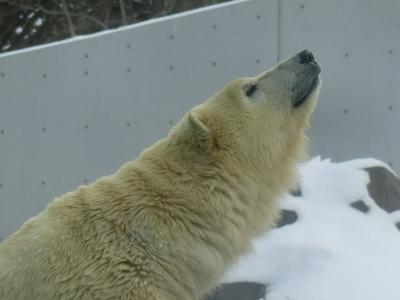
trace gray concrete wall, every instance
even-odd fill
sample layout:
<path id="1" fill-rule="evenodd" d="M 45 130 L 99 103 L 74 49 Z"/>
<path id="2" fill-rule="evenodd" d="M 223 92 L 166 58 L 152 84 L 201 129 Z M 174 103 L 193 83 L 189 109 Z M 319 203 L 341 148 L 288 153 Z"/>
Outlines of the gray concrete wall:
<path id="1" fill-rule="evenodd" d="M 227 82 L 239 76 L 256 74 L 277 61 L 277 1 L 246 1 L 193 12 L 129 27 L 125 29 L 74 41 L 0 57 L 0 237 L 5 237 L 18 228 L 23 221 L 41 211 L 55 197 L 101 176 L 113 173 L 121 164 L 136 157 L 139 152 L 165 135 L 187 110 L 206 99 Z"/>
<path id="2" fill-rule="evenodd" d="M 320 102 L 313 119 L 313 127 L 310 133 L 312 141 L 312 153 L 339 160 L 345 160 L 357 157 L 375 157 L 392 165 L 395 170 L 400 171 L 400 10 L 400 0 L 353 0 L 325 1 L 309 0 L 299 1 L 281 0 L 281 20 L 280 57 L 285 57 L 291 54 L 294 50 L 307 47 L 314 51 L 323 69 L 322 78 L 323 84 Z"/>
<path id="3" fill-rule="evenodd" d="M 142 149 L 165 135 L 169 129 L 188 109 L 204 100 L 233 78 L 257 74 L 278 61 L 305 48 L 313 50 L 323 69 L 323 88 L 319 106 L 313 120 L 311 153 L 339 160 L 365 156 L 373 156 L 392 163 L 395 170 L 400 168 L 398 124 L 400 115 L 400 41 L 397 36 L 400 31 L 400 2 L 393 0 L 374 1 L 370 0 L 324 1 L 252 0 L 234 2 L 135 25 L 119 30 L 7 55 L 0 56 L 0 237 L 6 237 L 20 226 L 23 221 L 41 211 L 54 197 L 116 170 L 123 162 L 134 159 Z"/>

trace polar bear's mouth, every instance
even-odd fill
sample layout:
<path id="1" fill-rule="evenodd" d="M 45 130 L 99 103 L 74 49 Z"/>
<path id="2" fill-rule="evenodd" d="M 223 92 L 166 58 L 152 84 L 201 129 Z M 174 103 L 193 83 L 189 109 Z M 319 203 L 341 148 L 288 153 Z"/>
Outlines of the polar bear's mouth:
<path id="1" fill-rule="evenodd" d="M 315 76 L 311 83 L 309 88 L 307 89 L 305 93 L 296 99 L 292 102 L 294 108 L 300 107 L 302 104 L 306 102 L 306 101 L 309 97 L 311 93 L 315 90 L 319 83 L 319 75 Z"/>

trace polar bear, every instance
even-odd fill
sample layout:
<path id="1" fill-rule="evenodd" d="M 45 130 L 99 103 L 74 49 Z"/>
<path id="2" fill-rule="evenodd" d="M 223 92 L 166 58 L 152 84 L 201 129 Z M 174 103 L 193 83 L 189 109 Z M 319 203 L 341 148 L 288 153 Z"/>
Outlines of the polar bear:
<path id="1" fill-rule="evenodd" d="M 47 206 L 46 210 L 28 221 L 15 233 L 0 245 L 0 300 L 38 299 L 75 299 L 197 300 L 218 283 L 224 271 L 240 255 L 250 250 L 250 240 L 271 227 L 279 214 L 277 200 L 296 182 L 296 163 L 305 153 L 306 138 L 304 132 L 318 98 L 320 68 L 309 51 L 305 50 L 257 76 L 238 79 L 230 83 L 208 100 L 190 110 L 166 137 L 142 152 L 136 160 L 125 164 L 113 175 L 101 178 L 91 184 L 83 186 L 58 198 Z"/>

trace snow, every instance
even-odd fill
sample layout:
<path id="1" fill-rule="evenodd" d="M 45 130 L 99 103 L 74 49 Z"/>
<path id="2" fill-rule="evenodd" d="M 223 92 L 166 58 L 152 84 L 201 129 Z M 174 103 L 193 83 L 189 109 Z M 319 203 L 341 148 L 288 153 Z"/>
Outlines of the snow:
<path id="1" fill-rule="evenodd" d="M 38 27 L 42 25 L 43 23 L 43 19 L 42 18 L 38 18 L 34 23 L 34 26 Z"/>
<path id="2" fill-rule="evenodd" d="M 242 258 L 225 276 L 224 282 L 250 281 L 268 284 L 266 300 L 374 300 L 378 299 L 391 300 L 400 300 L 399 274 L 400 270 L 400 233 L 393 223 L 400 220 L 400 212 L 389 214 L 377 206 L 368 193 L 367 186 L 369 179 L 368 173 L 363 168 L 378 166 L 390 167 L 374 159 L 361 159 L 340 163 L 334 163 L 318 157 L 300 167 L 302 197 L 287 195 L 282 199 L 282 208 L 295 210 L 299 218 L 295 223 L 273 230 L 254 241 L 254 253 Z M 349 206 L 349 204 L 362 199 L 371 209 L 365 214 Z"/>
<path id="3" fill-rule="evenodd" d="M 20 34 L 23 30 L 24 29 L 20 26 L 16 28 L 15 31 L 16 34 Z"/>
<path id="4" fill-rule="evenodd" d="M 396 223 L 400 222 L 400 211 L 395 211 L 391 213 L 390 216 L 394 223 Z"/>

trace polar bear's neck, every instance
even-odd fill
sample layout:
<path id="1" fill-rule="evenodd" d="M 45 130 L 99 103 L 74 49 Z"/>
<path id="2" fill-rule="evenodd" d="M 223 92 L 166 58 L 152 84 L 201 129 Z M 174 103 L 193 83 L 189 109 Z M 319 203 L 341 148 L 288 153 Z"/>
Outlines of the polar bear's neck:
<path id="1" fill-rule="evenodd" d="M 122 168 L 118 175 L 126 183 L 125 187 L 129 190 L 129 185 L 133 187 L 124 215 L 119 217 L 130 219 L 130 226 L 136 230 L 150 229 L 151 234 L 145 234 L 148 243 L 152 244 L 152 250 L 155 256 L 162 255 L 165 259 L 159 262 L 167 272 L 174 272 L 173 284 L 183 284 L 188 293 L 197 296 L 210 288 L 209 283 L 218 281 L 223 272 L 234 260 L 237 256 L 249 250 L 251 239 L 272 226 L 278 215 L 278 200 L 294 181 L 296 176 L 295 167 L 296 160 L 302 152 L 304 141 L 300 139 L 288 148 L 288 153 L 282 153 L 282 157 L 268 164 L 262 159 L 259 164 L 255 162 L 244 162 L 232 160 L 230 164 L 225 166 L 200 159 L 195 159 L 174 149 L 169 149 L 168 142 L 164 140 L 144 152 L 138 160 Z"/>

